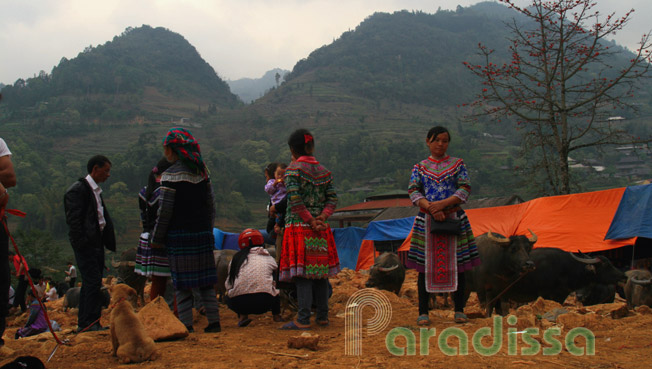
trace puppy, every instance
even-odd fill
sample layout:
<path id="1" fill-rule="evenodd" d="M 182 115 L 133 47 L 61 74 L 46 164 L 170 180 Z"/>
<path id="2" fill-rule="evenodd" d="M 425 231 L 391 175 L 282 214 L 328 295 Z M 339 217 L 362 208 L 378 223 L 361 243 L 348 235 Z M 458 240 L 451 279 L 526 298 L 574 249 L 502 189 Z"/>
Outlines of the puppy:
<path id="1" fill-rule="evenodd" d="M 154 341 L 146 333 L 144 327 L 134 311 L 133 306 L 130 302 L 136 299 L 136 291 L 124 283 L 111 286 L 111 305 L 113 309 L 111 313 L 110 333 L 112 342 L 113 356 L 117 356 L 120 362 L 124 364 L 141 362 L 148 360 L 154 360 L 158 357 Z"/>

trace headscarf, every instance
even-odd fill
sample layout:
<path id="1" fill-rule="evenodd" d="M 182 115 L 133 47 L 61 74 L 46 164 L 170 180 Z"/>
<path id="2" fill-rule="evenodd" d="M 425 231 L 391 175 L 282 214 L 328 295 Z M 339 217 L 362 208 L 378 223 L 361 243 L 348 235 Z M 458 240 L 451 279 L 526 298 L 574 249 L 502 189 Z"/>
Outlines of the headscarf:
<path id="1" fill-rule="evenodd" d="M 206 168 L 201 155 L 199 144 L 188 130 L 178 127 L 176 127 L 169 130 L 163 142 L 163 146 L 168 146 L 177 153 L 183 162 L 199 174 L 206 178 L 208 176 Z"/>

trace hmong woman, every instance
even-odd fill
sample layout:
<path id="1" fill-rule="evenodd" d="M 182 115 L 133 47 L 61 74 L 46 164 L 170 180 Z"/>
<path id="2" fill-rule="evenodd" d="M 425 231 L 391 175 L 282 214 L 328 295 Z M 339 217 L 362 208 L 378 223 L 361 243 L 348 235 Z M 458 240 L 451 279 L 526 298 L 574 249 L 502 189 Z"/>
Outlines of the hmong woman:
<path id="1" fill-rule="evenodd" d="M 173 128 L 168 133 L 163 142 L 165 158 L 172 164 L 163 174 L 161 180 L 158 218 L 153 231 L 151 247 L 161 245 L 166 248 L 177 301 L 178 316 L 181 322 L 185 324 L 189 331 L 193 333 L 193 296 L 192 289 L 198 289 L 205 309 L 208 322 L 205 332 L 221 332 L 217 299 L 212 286 L 218 281 L 213 255 L 214 244 L 213 229 L 214 212 L 213 195 L 209 175 L 201 155 L 199 145 L 190 132 L 182 128 Z"/>
<path id="2" fill-rule="evenodd" d="M 280 329 L 310 329 L 310 318 L 313 295 L 316 307 L 316 324 L 323 326 L 328 325 L 328 277 L 337 274 L 340 269 L 339 261 L 332 232 L 326 220 L 334 212 L 337 201 L 337 197 L 333 186 L 331 173 L 313 157 L 314 145 L 314 136 L 303 128 L 292 133 L 288 141 L 293 161 L 286 169 L 285 180 L 289 210 L 286 214 L 286 224 L 280 261 L 280 281 L 293 281 L 297 289 L 298 311 L 297 320 L 283 325 Z"/>
<path id="3" fill-rule="evenodd" d="M 164 171 L 168 169 L 171 164 L 166 158 L 162 158 L 157 164 L 149 173 L 147 185 L 141 189 L 138 195 L 139 205 L 141 212 L 141 220 L 143 231 L 141 234 L 135 262 L 135 273 L 151 278 L 150 300 L 154 300 L 157 296 L 162 296 L 165 294 L 167 278 L 170 276 L 170 272 L 168 258 L 165 248 L 153 248 L 149 246 L 149 237 L 156 223 L 159 205 L 160 185 L 160 179 Z"/>
<path id="4" fill-rule="evenodd" d="M 419 310 L 418 325 L 426 325 L 430 323 L 428 313 L 429 293 L 454 292 L 455 323 L 464 323 L 469 321 L 463 311 L 465 305 L 464 294 L 465 283 L 464 272 L 478 265 L 480 261 L 473 234 L 468 219 L 459 204 L 466 202 L 470 193 L 470 178 L 462 159 L 451 157 L 446 154 L 450 140 L 450 134 L 446 128 L 437 125 L 428 132 L 426 142 L 431 154 L 428 158 L 415 165 L 412 172 L 408 189 L 413 204 L 421 208 L 415 220 L 407 263 L 408 267 L 418 270 L 418 290 Z M 447 219 L 456 219 L 460 221 L 458 235 L 447 233 L 431 233 L 431 222 L 442 222 Z"/>

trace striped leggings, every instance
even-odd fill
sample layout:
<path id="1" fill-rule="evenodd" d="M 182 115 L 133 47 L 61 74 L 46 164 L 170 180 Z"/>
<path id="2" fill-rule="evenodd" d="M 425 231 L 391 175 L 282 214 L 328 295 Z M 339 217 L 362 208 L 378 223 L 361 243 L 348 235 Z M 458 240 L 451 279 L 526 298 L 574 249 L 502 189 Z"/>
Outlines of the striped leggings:
<path id="1" fill-rule="evenodd" d="M 179 320 L 187 327 L 193 327 L 193 315 L 192 311 L 193 305 L 193 289 L 182 289 L 180 290 L 175 290 Z M 206 314 L 208 325 L 219 321 L 219 311 L 218 302 L 216 295 L 212 286 L 200 287 L 199 292 Z"/>

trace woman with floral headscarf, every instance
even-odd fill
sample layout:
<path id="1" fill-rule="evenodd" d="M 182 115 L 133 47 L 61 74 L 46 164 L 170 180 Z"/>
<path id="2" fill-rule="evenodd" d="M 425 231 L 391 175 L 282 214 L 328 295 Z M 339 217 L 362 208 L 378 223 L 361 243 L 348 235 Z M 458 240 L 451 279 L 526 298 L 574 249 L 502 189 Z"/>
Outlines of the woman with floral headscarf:
<path id="1" fill-rule="evenodd" d="M 161 178 L 158 216 L 152 234 L 151 247 L 165 247 L 168 254 L 170 269 L 175 289 L 179 319 L 185 324 L 189 331 L 193 331 L 192 323 L 193 289 L 198 289 L 205 309 L 208 322 L 205 332 L 221 332 L 217 299 L 213 287 L 217 280 L 213 254 L 214 243 L 213 230 L 214 209 L 213 202 L 213 194 L 207 169 L 201 156 L 199 144 L 188 130 L 181 128 L 173 128 L 167 134 L 163 143 L 165 156 L 172 165 L 164 172 Z"/>

